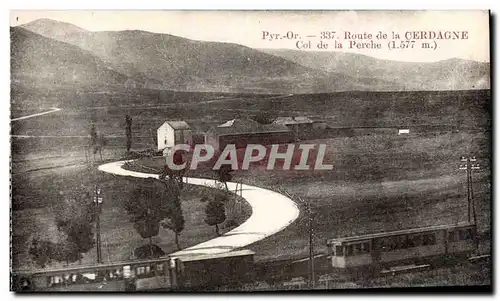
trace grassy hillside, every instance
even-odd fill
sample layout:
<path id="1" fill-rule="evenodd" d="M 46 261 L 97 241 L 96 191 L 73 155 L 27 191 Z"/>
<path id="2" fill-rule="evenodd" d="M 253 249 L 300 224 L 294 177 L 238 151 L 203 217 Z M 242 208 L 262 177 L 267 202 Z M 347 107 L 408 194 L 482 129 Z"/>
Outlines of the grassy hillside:
<path id="1" fill-rule="evenodd" d="M 22 27 L 48 37 L 72 44 L 90 52 L 109 63 L 120 72 L 134 78 L 141 78 L 136 84 L 142 87 L 197 91 L 226 91 L 281 92 L 306 93 L 372 89 L 379 90 L 395 89 L 392 83 L 383 79 L 358 78 L 334 71 L 328 72 L 307 67 L 283 58 L 240 45 L 228 43 L 195 41 L 173 35 L 147 32 L 137 30 L 94 32 L 80 30 L 73 25 L 66 23 L 43 19 L 22 25 Z"/>
<path id="2" fill-rule="evenodd" d="M 40 85 L 49 90 L 57 90 L 58 87 L 71 85 L 73 89 L 81 87 L 101 87 L 105 85 L 122 85 L 126 82 L 127 77 L 116 71 L 109 65 L 89 52 L 72 45 L 47 38 L 22 28 L 16 27 L 10 29 L 11 45 L 11 79 L 13 83 L 22 83 L 26 85 Z"/>

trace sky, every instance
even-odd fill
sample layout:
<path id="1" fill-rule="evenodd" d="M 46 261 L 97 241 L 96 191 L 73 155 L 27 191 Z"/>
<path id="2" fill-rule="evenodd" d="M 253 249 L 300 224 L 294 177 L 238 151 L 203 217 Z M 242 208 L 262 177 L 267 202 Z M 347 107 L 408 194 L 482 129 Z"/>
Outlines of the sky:
<path id="1" fill-rule="evenodd" d="M 13 10 L 10 14 L 10 26 L 17 26 L 41 18 L 46 18 L 71 23 L 87 30 L 94 31 L 141 30 L 159 33 L 166 33 L 196 40 L 226 42 L 235 43 L 254 48 L 280 48 L 305 50 L 302 45 L 308 45 L 307 41 L 311 41 L 312 50 L 318 50 L 317 46 L 322 32 L 335 32 L 335 39 L 325 40 L 329 44 L 329 48 L 320 51 L 343 51 L 363 54 L 382 59 L 419 62 L 430 62 L 453 58 L 458 58 L 489 62 L 489 16 L 487 11 L 330 11 L 158 11 L 137 10 L 133 11 L 112 11 L 108 10 L 92 11 L 75 10 L 71 11 L 25 11 Z M 400 45 L 406 31 L 467 31 L 468 40 L 436 40 L 437 49 L 424 49 L 421 42 L 434 42 L 427 40 L 415 40 L 413 48 L 401 49 L 389 49 L 389 42 L 392 38 L 392 31 L 400 34 L 401 39 L 394 42 Z M 371 33 L 373 41 L 381 45 L 381 49 L 369 49 L 347 48 L 350 42 L 345 40 L 345 31 L 355 34 Z M 270 34 L 263 39 L 265 31 L 271 34 L 279 34 L 285 38 L 269 41 Z M 379 31 L 387 34 L 387 39 L 375 39 Z M 334 41 L 344 44 L 342 49 L 332 49 Z M 370 43 L 370 39 L 357 39 L 356 44 Z M 297 37 L 290 39 L 286 38 L 287 32 Z"/>

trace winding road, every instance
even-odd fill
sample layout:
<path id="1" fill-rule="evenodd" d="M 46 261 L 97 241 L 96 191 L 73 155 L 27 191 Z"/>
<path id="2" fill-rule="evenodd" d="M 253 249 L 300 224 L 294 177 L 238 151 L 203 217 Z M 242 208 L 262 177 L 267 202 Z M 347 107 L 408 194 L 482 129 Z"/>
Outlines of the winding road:
<path id="1" fill-rule="evenodd" d="M 11 121 L 15 121 L 22 120 L 26 119 L 43 115 L 48 114 L 55 112 L 61 111 L 61 109 L 59 108 L 51 108 L 51 110 L 39 113 L 29 115 L 16 118 L 12 118 Z"/>
<path id="2" fill-rule="evenodd" d="M 270 190 L 243 184 L 242 187 L 242 196 L 249 204 L 252 208 L 252 215 L 242 224 L 236 228 L 218 237 L 174 253 L 169 255 L 178 256 L 196 254 L 211 254 L 228 252 L 238 248 L 244 247 L 261 240 L 282 230 L 292 223 L 299 215 L 299 210 L 296 204 L 289 198 L 281 194 Z M 143 178 L 158 178 L 158 175 L 127 170 L 123 168 L 124 163 L 134 161 L 132 160 L 126 160 L 101 165 L 98 169 L 101 171 L 116 175 Z M 193 178 L 184 177 L 184 181 L 190 184 L 213 187 L 216 181 L 211 179 Z M 231 182 L 227 183 L 229 189 L 235 191 L 237 183 Z"/>

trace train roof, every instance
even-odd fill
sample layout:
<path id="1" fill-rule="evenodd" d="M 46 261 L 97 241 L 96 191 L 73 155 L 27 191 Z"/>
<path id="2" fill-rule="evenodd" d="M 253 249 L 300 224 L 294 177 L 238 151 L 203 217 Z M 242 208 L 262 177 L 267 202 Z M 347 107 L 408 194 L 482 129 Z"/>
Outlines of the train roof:
<path id="1" fill-rule="evenodd" d="M 212 254 L 189 254 L 178 256 L 169 255 L 154 259 L 140 259 L 111 263 L 91 264 L 49 269 L 25 270 L 13 270 L 11 274 L 18 275 L 46 275 L 48 276 L 53 275 L 90 272 L 90 273 L 102 270 L 121 268 L 124 266 L 136 266 L 152 264 L 164 263 L 173 258 L 179 258 L 182 262 L 201 260 L 250 255 L 254 255 L 256 253 L 248 249 Z"/>
<path id="2" fill-rule="evenodd" d="M 23 275 L 27 274 L 32 275 L 36 275 L 40 274 L 47 275 L 57 275 L 63 273 L 72 273 L 95 272 L 101 270 L 114 269 L 129 265 L 133 266 L 163 263 L 167 262 L 169 259 L 169 257 L 162 257 L 154 259 L 140 259 L 111 263 L 90 264 L 56 268 L 48 269 L 26 270 L 15 270 L 11 272 L 14 274 Z"/>
<path id="3" fill-rule="evenodd" d="M 470 226 L 474 226 L 476 224 L 465 222 L 460 223 L 445 225 L 441 225 L 425 227 L 400 230 L 395 231 L 367 234 L 357 236 L 329 239 L 328 238 L 327 243 L 340 242 L 345 242 L 358 241 L 376 238 L 388 237 L 392 236 L 410 234 L 425 232 L 429 232 L 453 228 L 457 228 Z"/>
<path id="4" fill-rule="evenodd" d="M 233 257 L 244 256 L 253 255 L 256 253 L 250 250 L 240 250 L 238 251 L 233 251 L 221 253 L 211 254 L 196 254 L 190 255 L 192 254 L 178 256 L 174 256 L 176 257 L 182 262 L 198 261 L 203 260 L 217 259 L 224 258 Z"/>

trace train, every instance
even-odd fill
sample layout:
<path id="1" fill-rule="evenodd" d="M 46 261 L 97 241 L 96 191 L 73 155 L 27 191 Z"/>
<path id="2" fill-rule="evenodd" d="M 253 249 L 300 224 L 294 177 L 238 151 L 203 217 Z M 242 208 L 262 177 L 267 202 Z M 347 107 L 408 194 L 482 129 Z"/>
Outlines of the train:
<path id="1" fill-rule="evenodd" d="M 181 256 L 167 256 L 163 258 L 92 266 L 30 272 L 13 272 L 13 291 L 45 291 L 62 290 L 75 291 L 108 289 L 118 291 L 148 290 L 177 291 L 210 291 L 222 288 L 237 290 L 244 285 L 263 281 L 269 284 L 279 283 L 298 277 L 309 278 L 310 266 L 309 258 L 262 262 L 254 262 L 254 251 L 245 249 L 216 254 L 185 254 Z M 436 262 L 441 264 L 451 258 L 451 262 L 468 258 L 477 250 L 477 229 L 475 223 L 458 223 L 458 224 L 434 226 L 330 239 L 326 239 L 327 253 L 314 254 L 314 269 L 316 276 L 326 274 L 339 276 L 339 282 L 343 279 L 359 279 L 376 276 L 378 272 L 397 265 Z"/>
<path id="2" fill-rule="evenodd" d="M 239 250 L 216 254 L 187 254 L 176 256 L 169 256 L 157 259 L 132 261 L 128 262 L 56 269 L 39 271 L 12 272 L 11 289 L 17 292 L 30 291 L 42 292 L 47 291 L 87 291 L 91 290 L 100 291 L 110 290 L 115 291 L 139 291 L 144 290 L 153 291 L 157 290 L 168 291 L 207 291 L 214 290 L 220 287 L 234 287 L 253 282 L 254 260 L 254 252 L 250 250 Z"/>
<path id="3" fill-rule="evenodd" d="M 447 259 L 458 259 L 470 257 L 476 249 L 477 241 L 477 226 L 473 223 L 467 222 L 449 225 L 442 225 L 371 234 L 340 238 L 336 238 L 327 240 L 329 264 L 335 271 L 350 271 L 360 269 L 381 269 L 396 265 L 411 264 L 422 262 L 442 262 Z"/>
<path id="4" fill-rule="evenodd" d="M 352 281 L 379 276 L 385 270 L 390 270 L 391 267 L 408 265 L 408 266 L 453 264 L 469 257 L 476 251 L 477 239 L 475 224 L 466 222 L 449 225 L 442 225 L 369 234 L 348 237 L 334 238 L 326 240 L 327 251 L 322 253 L 314 253 L 314 270 L 316 277 L 323 275 L 329 275 L 341 281 Z M 301 278 L 308 279 L 310 275 L 310 263 L 309 258 L 296 259 L 291 258 L 278 261 L 262 262 L 256 263 L 256 277 L 260 280 L 271 284 L 289 281 L 294 278 Z"/>

